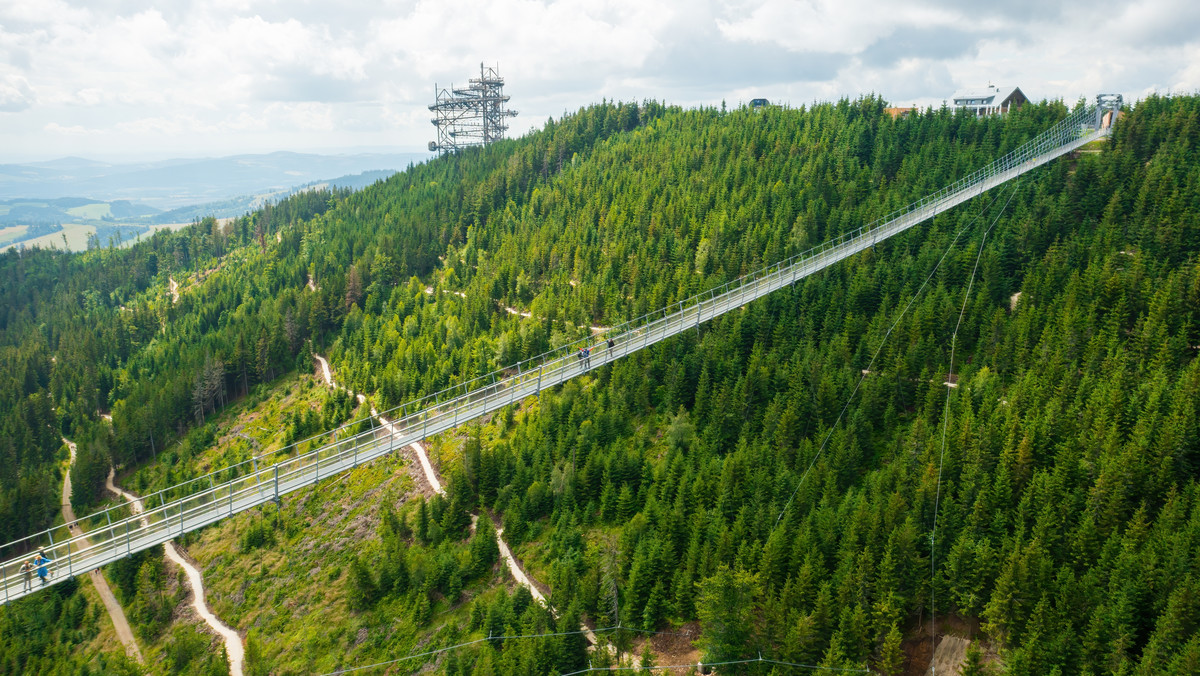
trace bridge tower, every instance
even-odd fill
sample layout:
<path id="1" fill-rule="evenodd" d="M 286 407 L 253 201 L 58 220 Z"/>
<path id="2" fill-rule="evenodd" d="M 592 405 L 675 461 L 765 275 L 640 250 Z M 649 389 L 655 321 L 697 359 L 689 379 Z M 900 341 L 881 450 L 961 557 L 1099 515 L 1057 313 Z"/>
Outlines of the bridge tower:
<path id="1" fill-rule="evenodd" d="M 438 89 L 435 83 L 435 103 L 428 107 L 436 116 L 430 121 L 437 129 L 438 139 L 429 143 L 429 150 L 450 153 L 469 146 L 485 146 L 502 138 L 508 128 L 507 119 L 518 115 L 517 111 L 505 108 L 511 97 L 503 93 L 504 80 L 495 68 L 487 67 L 481 62 L 479 77 L 469 79 L 467 88 L 460 88 Z"/>
<path id="2" fill-rule="evenodd" d="M 1095 106 L 1096 110 L 1095 129 L 1104 129 L 1112 126 L 1115 122 L 1123 106 L 1123 96 L 1120 94 L 1100 94 L 1096 96 Z"/>

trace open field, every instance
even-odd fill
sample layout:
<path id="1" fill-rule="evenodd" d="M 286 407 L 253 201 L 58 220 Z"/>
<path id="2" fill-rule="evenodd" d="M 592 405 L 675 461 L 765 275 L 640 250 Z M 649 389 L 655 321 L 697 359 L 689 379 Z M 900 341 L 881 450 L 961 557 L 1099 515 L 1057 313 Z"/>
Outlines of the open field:
<path id="1" fill-rule="evenodd" d="M 23 225 L 0 228 L 0 246 L 7 246 L 8 243 L 23 237 L 28 230 L 28 226 Z"/>
<path id="2" fill-rule="evenodd" d="M 95 226 L 82 224 L 64 224 L 62 231 L 23 241 L 24 246 L 28 248 L 38 247 L 63 249 L 63 238 L 66 237 L 68 249 L 72 251 L 82 251 L 86 249 L 88 236 L 96 232 Z"/>
<path id="3" fill-rule="evenodd" d="M 68 208 L 67 213 L 80 218 L 91 219 L 97 219 L 112 216 L 110 205 L 107 203 L 94 203 Z"/>
<path id="4" fill-rule="evenodd" d="M 61 231 L 22 241 L 26 248 L 38 247 L 63 249 L 63 237 L 66 236 L 68 250 L 78 252 L 86 250 L 88 236 L 97 232 L 95 225 L 85 223 L 63 224 Z M 175 231 L 192 224 L 187 223 L 156 224 L 141 226 L 147 230 L 135 236 L 126 236 L 119 246 L 124 247 L 131 246 L 161 230 Z M 11 242 L 24 234 L 28 226 L 12 226 L 0 229 L 0 250 L 6 250 L 12 246 Z M 108 241 L 103 241 L 100 245 L 108 247 Z M 229 219 L 218 219 L 223 222 Z"/>

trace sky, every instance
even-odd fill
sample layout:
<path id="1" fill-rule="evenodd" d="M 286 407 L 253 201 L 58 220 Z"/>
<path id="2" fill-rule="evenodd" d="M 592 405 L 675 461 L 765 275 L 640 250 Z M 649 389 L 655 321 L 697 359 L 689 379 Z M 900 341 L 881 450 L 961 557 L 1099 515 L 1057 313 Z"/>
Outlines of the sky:
<path id="1" fill-rule="evenodd" d="M 484 62 L 499 69 L 519 116 L 511 122 L 510 137 L 602 99 L 628 101 L 652 99 L 685 106 L 740 104 L 758 97 L 793 105 L 875 93 L 896 105 L 940 106 L 957 89 L 996 85 L 1019 86 L 1030 99 L 1065 99 L 1111 92 L 1135 101 L 1149 93 L 1200 92 L 1200 3 L 1195 0 L 891 0 L 414 0 L 87 0 L 0 0 L 0 164 L 72 156 L 109 160 L 215 156 L 279 151 L 318 152 L 419 151 L 436 136 L 428 109 L 437 85 L 464 84 Z"/>

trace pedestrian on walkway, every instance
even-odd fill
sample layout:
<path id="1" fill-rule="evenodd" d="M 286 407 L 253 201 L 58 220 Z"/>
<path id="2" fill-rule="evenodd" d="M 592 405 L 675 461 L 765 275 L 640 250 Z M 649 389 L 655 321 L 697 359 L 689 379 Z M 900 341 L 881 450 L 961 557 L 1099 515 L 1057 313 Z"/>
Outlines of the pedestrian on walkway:
<path id="1" fill-rule="evenodd" d="M 590 368 L 590 347 L 584 347 L 583 350 L 583 355 L 585 366 L 586 368 Z"/>
<path id="2" fill-rule="evenodd" d="M 34 561 L 34 563 L 37 567 L 37 573 L 43 586 L 47 583 L 47 579 L 49 572 L 48 564 L 52 562 L 52 560 L 48 558 L 43 550 L 39 550 L 38 556 Z"/>
<path id="3" fill-rule="evenodd" d="M 19 569 L 22 574 L 24 582 L 24 591 L 27 592 L 31 590 L 33 573 L 35 568 L 32 560 L 26 560 Z"/>

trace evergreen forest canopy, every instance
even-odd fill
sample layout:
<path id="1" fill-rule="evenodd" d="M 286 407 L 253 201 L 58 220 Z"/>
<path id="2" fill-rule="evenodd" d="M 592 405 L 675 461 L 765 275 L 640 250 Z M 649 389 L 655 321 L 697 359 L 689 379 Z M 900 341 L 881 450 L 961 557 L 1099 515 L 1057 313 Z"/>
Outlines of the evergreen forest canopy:
<path id="1" fill-rule="evenodd" d="M 1129 110 L 1102 151 L 1067 158 L 785 290 L 573 382 L 467 432 L 443 466 L 449 496 L 381 508 L 376 542 L 366 544 L 337 587 L 356 621 L 404 614 L 414 631 L 438 625 L 430 606 L 475 594 L 461 638 L 534 633 L 591 622 L 653 631 L 699 622 L 699 649 L 710 662 L 764 656 L 789 662 L 902 674 L 914 632 L 932 611 L 974 627 L 1000 652 L 991 668 L 1012 674 L 1197 673 L 1200 669 L 1200 362 L 1200 97 L 1149 98 Z M 1006 117 L 980 119 L 943 109 L 893 121 L 876 98 L 795 109 L 685 110 L 653 103 L 592 105 L 529 136 L 414 167 L 359 193 L 307 192 L 223 226 L 210 219 L 125 250 L 9 253 L 0 263 L 0 535 L 6 542 L 48 526 L 55 518 L 65 435 L 80 443 L 73 477 L 77 512 L 98 505 L 109 464 L 139 469 L 149 491 L 212 469 L 200 461 L 223 409 L 328 355 L 342 382 L 387 409 L 723 283 L 886 214 L 1011 150 L 1066 114 L 1061 103 L 1032 104 Z M 0 661 L 13 671 L 67 673 L 96 659 L 69 651 L 70 635 L 88 624 L 74 586 L 62 585 L 0 615 Z M 578 637 L 484 643 L 437 663 L 445 673 L 566 673 L 587 666 Z M 559 621 L 518 593 L 485 593 L 495 557 L 487 527 L 468 538 L 468 512 L 494 513 L 509 543 L 544 553 L 543 578 Z M 287 418 L 287 439 L 303 439 L 350 418 L 351 401 L 331 395 L 320 416 L 297 412 Z M 288 553 L 304 520 L 279 511 L 275 535 L 261 532 L 239 546 Z M 285 628 L 255 630 L 264 663 L 293 664 Z M 109 571 L 126 599 L 148 606 L 138 583 L 144 558 Z M 413 650 L 398 637 L 357 646 L 359 661 L 385 660 Z M 284 673 L 349 667 L 347 645 Z M 950 342 L 969 286 L 951 381 Z M 177 303 L 168 292 L 168 278 L 188 280 Z M 147 609 L 145 627 L 165 621 Z"/>

